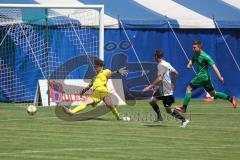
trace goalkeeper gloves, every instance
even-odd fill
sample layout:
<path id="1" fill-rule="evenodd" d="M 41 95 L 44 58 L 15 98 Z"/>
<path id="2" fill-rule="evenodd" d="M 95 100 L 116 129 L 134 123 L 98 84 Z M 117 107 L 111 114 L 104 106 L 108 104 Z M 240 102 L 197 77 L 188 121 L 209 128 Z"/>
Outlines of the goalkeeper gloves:
<path id="1" fill-rule="evenodd" d="M 84 94 L 88 89 L 89 88 L 85 88 L 80 92 L 80 96 L 81 98 Z"/>

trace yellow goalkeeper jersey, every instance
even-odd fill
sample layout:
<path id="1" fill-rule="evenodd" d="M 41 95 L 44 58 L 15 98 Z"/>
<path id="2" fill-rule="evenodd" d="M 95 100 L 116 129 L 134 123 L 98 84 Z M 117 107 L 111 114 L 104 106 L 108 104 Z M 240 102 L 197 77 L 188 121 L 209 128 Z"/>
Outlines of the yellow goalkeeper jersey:
<path id="1" fill-rule="evenodd" d="M 95 90 L 96 88 L 103 87 L 107 87 L 107 82 L 111 75 L 111 71 L 108 69 L 103 69 L 105 70 L 101 70 L 97 75 L 93 77 L 92 82 L 93 80 L 93 89 Z"/>

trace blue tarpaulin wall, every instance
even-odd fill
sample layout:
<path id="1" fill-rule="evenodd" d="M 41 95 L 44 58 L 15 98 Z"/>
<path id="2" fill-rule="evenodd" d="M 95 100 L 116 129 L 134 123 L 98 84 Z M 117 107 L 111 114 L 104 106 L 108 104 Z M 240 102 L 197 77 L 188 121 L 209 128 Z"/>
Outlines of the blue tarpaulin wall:
<path id="1" fill-rule="evenodd" d="M 77 3 L 90 4 L 102 4 L 105 6 L 105 27 L 115 27 L 115 29 L 105 29 L 105 59 L 106 67 L 115 70 L 122 66 L 127 66 L 131 73 L 125 78 L 123 78 L 125 94 L 127 98 L 143 98 L 147 96 L 141 92 L 142 88 L 152 82 L 156 77 L 156 64 L 154 61 L 153 54 L 156 49 L 162 49 L 165 54 L 165 59 L 171 63 L 179 72 L 179 77 L 175 94 L 177 98 L 183 98 L 185 93 L 185 89 L 189 82 L 194 76 L 193 70 L 186 70 L 187 59 L 172 32 L 166 20 L 171 24 L 189 58 L 192 56 L 192 42 L 200 39 L 203 43 L 203 50 L 213 57 L 225 80 L 224 84 L 221 84 L 211 69 L 212 81 L 216 89 L 238 97 L 240 97 L 240 73 L 216 26 L 216 24 L 220 27 L 237 63 L 240 64 L 240 25 L 239 16 L 240 14 L 239 5 L 233 3 L 216 0 L 209 1 L 205 0 L 200 1 L 196 0 L 188 1 L 184 0 L 166 1 L 147 1 L 117 0 L 113 1 L 105 0 L 76 0 Z M 81 64 L 81 60 L 84 55 L 68 36 L 62 36 L 63 30 L 60 28 L 53 28 L 54 24 L 48 24 L 53 26 L 49 30 L 49 46 L 48 54 L 44 54 L 46 46 L 41 46 L 41 58 L 40 65 L 42 69 L 41 71 L 34 61 L 28 47 L 23 48 L 15 42 L 13 37 L 10 32 L 1 46 L 0 58 L 1 62 L 0 83 L 0 101 L 29 101 L 33 100 L 37 82 L 38 79 L 44 78 L 43 73 L 46 77 L 57 68 L 60 70 L 68 70 L 69 78 L 89 78 L 93 73 L 86 64 Z M 44 10 L 22 9 L 22 20 L 30 20 L 33 18 L 43 18 L 45 14 Z M 20 2 L 17 0 L 1 0 L 0 3 L 27 4 L 45 4 L 45 2 L 30 0 L 25 0 Z M 46 39 L 45 31 L 43 26 L 42 30 L 31 30 L 37 33 L 40 41 L 45 43 Z M 198 98 L 205 96 L 205 92 L 201 89 L 193 92 L 193 97 Z M 4 39 L 7 29 L 2 26 L 0 28 L 0 38 Z M 127 29 L 127 33 L 131 42 L 128 41 L 126 36 L 122 29 L 122 25 Z M 2 12 L 4 18 L 6 16 L 11 19 L 14 15 Z M 55 72 L 57 76 L 53 78 L 64 78 L 67 76 L 57 77 L 62 74 Z M 148 78 L 142 72 L 142 66 L 146 71 Z M 133 51 L 132 46 L 135 48 L 138 59 Z M 21 30 L 18 39 L 23 37 Z M 54 1 L 57 5 L 62 3 Z M 213 24 L 213 19 L 218 23 Z M 91 34 L 97 34 L 94 30 Z M 113 19 L 106 19 L 108 16 Z M 165 7 L 170 7 L 165 11 Z M 121 20 L 122 24 L 120 24 L 118 20 Z M 78 19 L 75 23 L 79 24 Z M 39 24 L 45 24 L 40 21 Z M 182 29 L 184 28 L 193 28 L 191 29 Z M 139 64 L 138 57 L 141 62 Z M 52 63 L 56 61 L 59 63 Z M 10 75 L 13 73 L 17 75 Z"/>
<path id="2" fill-rule="evenodd" d="M 153 57 L 153 54 L 156 49 L 162 49 L 165 54 L 165 59 L 171 63 L 179 72 L 179 77 L 175 94 L 177 98 L 184 98 L 185 90 L 190 81 L 194 76 L 193 70 L 186 69 L 187 59 L 170 29 L 130 29 L 126 30 L 131 42 L 130 44 L 125 34 L 122 29 L 105 29 L 105 59 L 106 67 L 115 70 L 122 66 L 127 66 L 130 72 L 128 76 L 123 78 L 125 94 L 127 98 L 143 98 L 147 96 L 141 92 L 142 88 L 151 82 L 156 78 L 156 64 Z M 211 69 L 210 69 L 213 84 L 217 90 L 225 92 L 231 95 L 235 95 L 240 98 L 240 80 L 239 82 L 240 73 L 231 56 L 219 32 L 215 29 L 174 29 L 179 39 L 189 58 L 193 55 L 192 50 L 192 42 L 195 40 L 201 40 L 203 43 L 203 50 L 209 54 L 216 63 L 225 80 L 224 84 L 221 84 Z M 16 62 L 8 65 L 17 73 L 18 81 L 25 81 L 27 79 L 30 86 L 36 86 L 38 79 L 42 79 L 43 77 L 40 70 L 36 67 L 32 67 L 33 65 L 27 52 L 13 43 L 12 44 L 11 50 L 5 50 L 6 53 L 1 53 L 2 55 L 8 53 L 16 59 Z M 54 56 L 57 56 L 59 62 L 63 63 L 70 60 L 71 57 L 74 57 L 84 55 L 84 53 L 80 53 L 76 46 L 69 42 L 69 37 L 58 37 L 62 31 L 56 28 L 51 30 L 52 34 L 49 40 L 49 47 L 52 48 L 49 56 L 54 53 Z M 240 63 L 240 29 L 223 29 L 224 36 L 235 57 L 237 62 Z M 87 68 L 85 65 L 71 71 L 71 78 L 83 78 Z M 13 96 L 11 91 L 6 92 L 6 88 L 3 88 L 4 84 L 0 83 L 0 100 L 3 101 L 14 100 L 8 98 Z M 33 100 L 35 92 L 35 88 L 30 88 L 27 93 L 31 96 L 23 96 L 27 99 L 17 99 L 27 101 Z M 193 98 L 199 98 L 205 96 L 204 90 L 200 89 L 193 92 Z M 132 45 L 135 49 L 138 57 L 141 62 L 142 66 L 146 71 L 148 78 L 141 72 L 142 70 L 137 58 L 133 51 Z M 25 55 L 25 59 L 19 59 L 18 54 Z M 22 75 L 21 73 L 27 70 L 29 70 L 28 75 Z M 11 86 L 15 86 L 15 83 L 20 83 L 13 80 Z M 11 36 L 7 36 L 8 42 L 11 41 Z M 19 92 L 14 92 L 16 98 L 18 93 Z M 119 78 L 118 76 L 113 78 Z M 14 87 L 10 89 L 15 89 Z"/>
<path id="3" fill-rule="evenodd" d="M 143 64 L 148 69 L 149 62 L 154 63 L 153 53 L 157 49 L 162 49 L 165 54 L 165 59 L 170 62 L 175 69 L 179 72 L 179 77 L 175 94 L 177 98 L 184 98 L 185 90 L 190 81 L 195 75 L 193 71 L 186 68 L 188 61 L 176 39 L 170 29 L 153 29 L 149 30 L 126 30 L 139 58 Z M 201 29 L 197 30 L 185 29 L 174 29 L 180 41 L 189 58 L 191 58 L 193 54 L 192 49 L 192 44 L 194 40 L 201 40 L 203 43 L 203 50 L 211 56 L 220 70 L 225 80 L 224 84 L 220 83 L 213 70 L 209 68 L 212 78 L 212 82 L 216 90 L 222 91 L 232 95 L 240 96 L 240 80 L 239 82 L 240 73 L 221 36 L 216 29 Z M 125 41 L 127 40 L 126 36 L 122 30 L 107 30 L 105 33 L 105 59 L 108 63 L 114 55 L 117 55 L 122 53 L 126 55 L 128 62 L 134 62 L 136 66 L 138 63 L 136 56 L 131 48 L 125 49 L 127 48 L 121 49 L 121 42 Z M 240 39 L 240 29 L 224 29 L 222 31 L 227 42 L 232 51 L 237 62 L 240 63 Z M 144 96 L 135 90 L 137 84 L 141 85 L 148 84 L 148 80 L 144 77 L 140 83 L 138 77 L 134 80 L 125 80 L 124 83 L 126 88 L 130 88 L 130 92 L 140 96 Z M 202 88 L 193 92 L 193 97 L 198 98 L 205 96 L 206 94 Z M 151 73 L 149 78 L 151 81 L 157 76 Z M 113 46 L 113 41 L 117 47 L 110 47 L 106 51 L 106 46 Z M 150 72 L 155 72 L 157 71 L 151 68 Z M 140 72 L 138 76 L 143 76 Z M 141 67 L 137 68 L 141 71 Z M 131 68 L 129 68 L 130 72 Z"/>

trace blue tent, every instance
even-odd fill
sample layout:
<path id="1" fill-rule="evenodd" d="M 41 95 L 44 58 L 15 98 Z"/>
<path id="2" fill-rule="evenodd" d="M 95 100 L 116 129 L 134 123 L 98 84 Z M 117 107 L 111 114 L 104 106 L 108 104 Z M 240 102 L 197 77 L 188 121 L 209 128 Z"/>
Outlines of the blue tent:
<path id="1" fill-rule="evenodd" d="M 179 98 L 183 98 L 185 93 L 185 89 L 189 82 L 194 76 L 193 70 L 187 70 L 186 66 L 188 59 L 193 55 L 192 50 L 192 42 L 200 39 L 203 43 L 203 49 L 213 58 L 225 79 L 224 85 L 220 83 L 211 68 L 212 81 L 216 89 L 240 97 L 240 80 L 240 72 L 239 68 L 240 60 L 240 23 L 239 19 L 240 15 L 240 3 L 229 0 L 213 0 L 209 1 L 205 0 L 200 1 L 196 0 L 191 0 L 187 1 L 181 0 L 172 1 L 168 0 L 164 1 L 152 0 L 123 0 L 73 0 L 66 2 L 57 0 L 52 2 L 58 4 L 104 4 L 105 8 L 105 42 L 105 57 L 106 67 L 110 68 L 114 70 L 122 66 L 127 66 L 130 71 L 128 77 L 123 79 L 126 97 L 132 97 L 143 98 L 147 95 L 141 93 L 141 89 L 155 79 L 156 75 L 156 64 L 154 61 L 153 54 L 156 49 L 162 49 L 165 54 L 165 59 L 171 63 L 179 72 L 179 77 L 175 94 Z M 22 3 L 37 4 L 49 4 L 49 2 L 42 0 L 26 0 Z M 206 93 L 201 89 L 194 92 L 193 97 L 197 98 L 204 97 Z M 60 48 L 53 49 L 61 55 L 62 61 L 67 60 L 66 53 Z M 1 3 L 20 3 L 16 0 L 2 0 Z M 7 93 L 2 92 L 0 97 L 3 101 L 7 99 Z M 36 74 L 32 84 L 40 77 L 39 71 L 35 70 Z M 40 17 L 45 13 L 38 11 L 33 14 Z M 29 19 L 29 14 L 23 14 L 23 19 Z M 61 31 L 53 31 L 56 38 Z M 142 68 L 147 71 L 147 76 L 142 73 Z M 63 47 L 74 49 L 70 44 Z M 53 48 L 57 46 L 50 46 Z"/>
<path id="2" fill-rule="evenodd" d="M 180 0 L 175 1 L 139 0 L 134 1 L 128 0 L 122 1 L 100 0 L 81 0 L 86 4 L 105 4 L 105 14 L 118 20 L 118 29 L 106 29 L 105 33 L 105 58 L 108 62 L 114 54 L 124 53 L 127 57 L 129 63 L 134 62 L 138 63 L 137 58 L 132 48 L 125 49 L 121 48 L 121 43 L 128 41 L 127 36 L 131 40 L 131 44 L 135 49 L 138 56 L 143 63 L 147 65 L 154 60 L 152 56 L 155 49 L 160 48 L 165 52 L 165 56 L 180 73 L 179 79 L 177 85 L 176 96 L 183 98 L 186 86 L 193 77 L 195 73 L 186 69 L 187 59 L 192 57 L 192 49 L 191 45 L 194 40 L 201 40 L 203 43 L 203 50 L 210 54 L 216 63 L 225 79 L 225 83 L 221 84 L 211 69 L 213 83 L 217 90 L 221 90 L 230 94 L 240 96 L 240 83 L 235 76 L 240 77 L 240 72 L 239 68 L 240 60 L 240 48 L 238 44 L 240 43 L 240 23 L 239 19 L 240 15 L 240 4 L 227 0 L 223 1 L 215 0 L 209 1 L 205 0 L 201 1 L 193 0 L 188 1 Z M 148 83 L 147 78 L 143 78 L 140 82 L 136 74 L 134 78 L 125 83 L 130 92 L 136 95 L 141 95 L 136 84 L 140 86 Z M 205 96 L 204 90 L 199 90 L 193 93 L 193 97 L 199 98 Z M 113 50 L 111 47 L 114 43 L 117 47 Z M 154 75 L 149 75 L 151 80 L 153 80 Z M 222 32 L 223 36 L 219 33 Z"/>

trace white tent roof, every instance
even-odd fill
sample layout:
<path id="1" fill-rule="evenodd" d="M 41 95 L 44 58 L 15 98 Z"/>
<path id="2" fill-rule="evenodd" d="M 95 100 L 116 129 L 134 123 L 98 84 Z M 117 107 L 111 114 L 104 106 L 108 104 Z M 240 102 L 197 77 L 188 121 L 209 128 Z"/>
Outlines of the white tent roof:
<path id="1" fill-rule="evenodd" d="M 105 12 L 104 23 L 105 27 L 115 28 L 119 27 L 119 20 L 121 20 L 126 27 L 133 28 L 168 28 L 169 26 L 167 22 L 169 21 L 172 27 L 177 28 L 216 28 L 214 21 L 216 21 L 220 28 L 240 28 L 240 1 L 238 0 L 186 0 L 128 0 L 22 0 L 21 3 L 49 5 L 68 5 L 91 4 L 103 4 L 105 7 Z M 1 0 L 0 3 L 19 3 L 19 0 Z M 59 13 L 66 16 L 70 13 L 62 11 Z"/>

